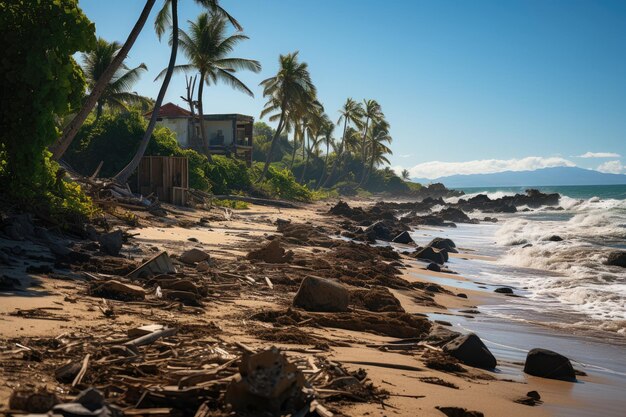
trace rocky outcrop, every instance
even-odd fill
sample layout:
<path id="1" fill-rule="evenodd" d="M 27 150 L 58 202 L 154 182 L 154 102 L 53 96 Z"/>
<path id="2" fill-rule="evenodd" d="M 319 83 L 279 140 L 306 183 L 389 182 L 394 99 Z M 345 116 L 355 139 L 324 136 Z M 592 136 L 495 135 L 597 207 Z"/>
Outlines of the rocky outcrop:
<path id="1" fill-rule="evenodd" d="M 100 244 L 101 251 L 109 255 L 114 256 L 118 255 L 122 247 L 123 240 L 123 236 L 122 231 L 118 229 L 114 231 L 100 235 L 98 239 Z"/>
<path id="2" fill-rule="evenodd" d="M 492 369 L 496 367 L 497 361 L 493 355 L 478 336 L 472 333 L 460 336 L 456 338 L 444 345 L 443 350 L 466 364 L 470 366 L 487 369 Z"/>
<path id="3" fill-rule="evenodd" d="M 472 223 L 472 220 L 460 209 L 452 207 L 447 207 L 435 214 L 444 220 L 449 221 L 456 223 Z"/>
<path id="4" fill-rule="evenodd" d="M 450 239 L 437 237 L 432 240 L 431 241 L 427 246 L 453 253 L 458 253 L 455 243 Z"/>
<path id="5" fill-rule="evenodd" d="M 414 243 L 414 242 L 408 231 L 404 231 L 402 232 L 392 239 L 392 242 L 397 243 L 406 244 L 410 244 Z"/>
<path id="6" fill-rule="evenodd" d="M 412 256 L 417 259 L 424 260 L 437 263 L 438 264 L 444 264 L 448 259 L 448 253 L 444 250 L 436 249 L 429 246 L 417 250 Z"/>
<path id="7" fill-rule="evenodd" d="M 607 265 L 618 266 L 624 268 L 626 268 L 626 251 L 615 251 L 608 254 Z"/>
<path id="8" fill-rule="evenodd" d="M 251 251 L 247 254 L 247 259 L 252 260 L 259 260 L 268 263 L 289 263 L 293 258 L 293 252 L 290 250 L 286 251 L 280 244 L 279 239 L 274 239 L 262 248 Z"/>
<path id="9" fill-rule="evenodd" d="M 293 305 L 304 309 L 308 311 L 325 312 L 342 312 L 347 311 L 350 299 L 349 292 L 344 286 L 336 282 L 327 279 L 311 276 L 306 276 L 303 280 L 297 293 L 293 301 Z"/>
<path id="10" fill-rule="evenodd" d="M 575 372 L 568 358 L 556 352 L 545 349 L 535 348 L 528 352 L 524 367 L 524 372 L 534 376 L 552 379 L 567 380 L 572 381 L 576 379 Z"/>

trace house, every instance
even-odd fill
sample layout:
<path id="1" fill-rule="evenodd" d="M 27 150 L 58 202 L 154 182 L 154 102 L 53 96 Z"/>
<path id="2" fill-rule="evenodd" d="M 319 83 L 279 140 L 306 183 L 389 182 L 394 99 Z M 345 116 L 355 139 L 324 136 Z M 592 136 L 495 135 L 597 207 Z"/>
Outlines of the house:
<path id="1" fill-rule="evenodd" d="M 252 162 L 252 144 L 254 117 L 238 114 L 211 114 L 203 116 L 203 124 L 206 132 L 208 152 L 212 154 L 231 155 L 244 160 L 250 166 Z M 176 133 L 177 141 L 182 148 L 189 148 L 204 153 L 198 116 L 194 118 L 191 112 L 172 103 L 167 103 L 158 110 L 157 126 L 164 126 Z M 153 112 L 147 112 L 144 117 L 150 118 Z"/>

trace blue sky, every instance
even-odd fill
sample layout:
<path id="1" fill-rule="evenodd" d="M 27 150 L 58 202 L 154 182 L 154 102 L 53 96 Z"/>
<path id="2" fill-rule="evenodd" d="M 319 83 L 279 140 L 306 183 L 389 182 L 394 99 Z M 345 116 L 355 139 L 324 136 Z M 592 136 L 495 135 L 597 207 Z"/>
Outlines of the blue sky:
<path id="1" fill-rule="evenodd" d="M 240 77 L 255 91 L 255 99 L 221 85 L 205 88 L 205 113 L 244 113 L 258 117 L 264 101 L 258 82 L 276 73 L 278 54 L 299 50 L 301 58 L 308 63 L 321 100 L 332 119 L 346 98 L 374 98 L 380 102 L 391 126 L 393 155 L 390 159 L 394 167 L 409 168 L 414 176 L 421 177 L 562 165 L 574 165 L 611 172 L 626 172 L 626 1 L 557 0 L 431 1 L 330 0 L 308 1 L 280 0 L 221 0 L 221 4 L 241 22 L 250 40 L 240 44 L 234 55 L 259 60 L 264 67 L 260 74 L 240 73 Z M 144 5 L 142 0 L 80 0 L 80 6 L 95 23 L 99 37 L 123 42 Z M 166 42 L 158 42 L 151 23 L 162 0 L 158 0 L 152 15 L 130 54 L 129 65 L 144 62 L 150 70 L 135 87 L 139 93 L 155 97 L 160 85 L 152 80 L 166 66 L 170 53 Z M 165 100 L 183 105 L 184 76 L 174 77 Z M 179 0 L 182 28 L 201 11 L 192 0 Z M 178 63 L 187 62 L 181 52 Z"/>

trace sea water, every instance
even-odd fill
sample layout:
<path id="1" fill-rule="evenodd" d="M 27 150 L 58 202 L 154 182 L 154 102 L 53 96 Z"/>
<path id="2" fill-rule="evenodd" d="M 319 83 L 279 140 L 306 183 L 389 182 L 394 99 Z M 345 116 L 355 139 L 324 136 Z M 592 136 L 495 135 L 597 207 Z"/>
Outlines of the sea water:
<path id="1" fill-rule="evenodd" d="M 626 344 L 626 268 L 606 265 L 608 253 L 617 250 L 626 250 L 626 185 L 601 186 L 533 187 L 545 192 L 557 192 L 561 195 L 559 209 L 544 207 L 537 209 L 518 207 L 518 213 L 494 215 L 500 220 L 495 224 L 483 223 L 476 225 L 458 224 L 456 229 L 443 229 L 428 231 L 419 230 L 415 232 L 416 242 L 423 243 L 434 236 L 448 236 L 460 247 L 494 257 L 495 261 L 482 261 L 453 258 L 450 262 L 451 269 L 455 269 L 472 280 L 492 286 L 501 285 L 514 286 L 523 298 L 511 298 L 509 302 L 490 307 L 490 313 L 511 319 L 528 321 L 554 327 L 560 327 L 567 331 L 604 337 Z M 479 194 L 487 194 L 491 199 L 523 192 L 526 187 L 482 188 L 463 189 L 468 197 Z M 482 218 L 482 213 L 472 212 L 469 217 Z M 555 235 L 564 240 L 556 242 L 548 240 Z M 451 203 L 459 198 L 450 198 Z"/>

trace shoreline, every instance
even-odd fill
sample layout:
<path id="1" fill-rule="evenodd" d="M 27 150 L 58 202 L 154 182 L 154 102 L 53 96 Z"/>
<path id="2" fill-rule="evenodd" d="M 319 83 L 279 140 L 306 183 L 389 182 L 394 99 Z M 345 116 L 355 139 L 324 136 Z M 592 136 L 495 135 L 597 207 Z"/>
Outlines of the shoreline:
<path id="1" fill-rule="evenodd" d="M 237 342 L 256 350 L 274 345 L 288 352 L 313 352 L 314 340 L 323 341 L 329 348 L 314 355 L 336 361 L 349 370 L 365 369 L 374 386 L 389 392 L 389 397 L 383 401 L 328 403 L 338 415 L 386 415 L 413 416 L 418 409 L 420 415 L 438 417 L 443 415 L 435 406 L 453 406 L 482 412 L 487 416 L 527 417 L 534 416 L 594 415 L 599 409 L 603 415 L 611 416 L 623 406 L 616 396 L 605 406 L 606 394 L 613 395 L 619 382 L 590 371 L 576 383 L 557 381 L 527 376 L 521 372 L 522 348 L 510 342 L 528 341 L 529 345 L 547 335 L 537 335 L 531 326 L 490 317 L 486 312 L 474 313 L 511 299 L 480 288 L 460 269 L 451 274 L 424 270 L 425 264 L 401 254 L 401 279 L 421 284 L 417 288 L 397 289 L 387 287 L 406 312 L 419 318 L 425 316 L 440 328 L 476 332 L 498 359 L 498 371 L 492 372 L 463 365 L 463 373 L 430 369 L 426 364 L 432 354 L 440 355 L 438 350 L 416 344 L 405 350 L 389 349 L 399 339 L 374 332 L 308 324 L 286 327 L 251 319 L 261 311 L 282 311 L 290 307 L 297 287 L 288 282 L 309 273 L 306 266 L 251 264 L 252 270 L 278 277 L 287 274 L 293 277 L 284 282 L 273 277 L 275 289 L 269 289 L 263 284 L 240 283 L 240 294 L 204 304 L 204 312 L 172 316 L 171 312 L 144 308 L 137 310 L 124 302 L 108 301 L 118 312 L 118 318 L 112 321 L 92 306 L 102 301 L 85 295 L 82 284 L 70 283 L 42 276 L 38 287 L 29 290 L 33 297 L 25 297 L 19 293 L 1 296 L 0 319 L 0 357 L 15 348 L 5 342 L 19 336 L 26 345 L 29 337 L 39 338 L 85 330 L 98 334 L 105 329 L 127 328 L 150 323 L 171 322 L 173 316 L 182 325 L 216 325 L 221 329 L 219 339 Z M 327 213 L 332 204 L 327 202 L 291 209 L 251 206 L 249 210 L 235 211 L 227 216 L 220 215 L 221 211 L 190 210 L 156 223 L 150 221 L 142 227 L 127 230 L 134 235 L 122 252 L 131 259 L 139 260 L 154 249 L 176 254 L 188 249 L 199 248 L 208 251 L 219 265 L 229 266 L 249 263 L 241 258 L 272 236 L 281 236 L 275 225 L 280 219 L 330 232 L 341 222 L 340 218 L 329 217 Z M 297 260 L 312 260 L 333 250 L 313 243 L 305 245 L 285 242 Z M 25 309 L 44 307 L 67 318 L 62 321 L 25 318 L 9 314 L 17 308 Z M 463 244 L 461 254 L 451 254 L 452 261 L 462 259 L 466 262 L 491 262 L 494 258 Z M 9 385 L 0 385 L 0 409 L 5 408 L 12 383 L 21 380 L 7 368 Z M 544 403 L 534 407 L 513 402 L 533 390 L 538 390 Z M 555 350 L 566 355 L 566 344 L 581 342 L 575 338 L 561 341 Z M 430 283 L 438 284 L 442 290 L 432 293 L 421 288 Z M 57 384 L 47 374 L 35 373 L 50 386 Z M 391 363 L 417 369 L 410 371 L 379 365 Z M 358 200 L 357 205 L 371 205 L 371 200 Z M 353 307 L 353 314 L 361 314 L 363 307 Z M 208 216 L 213 218 L 208 225 L 201 220 Z M 459 292 L 465 293 L 467 298 L 456 297 Z"/>

